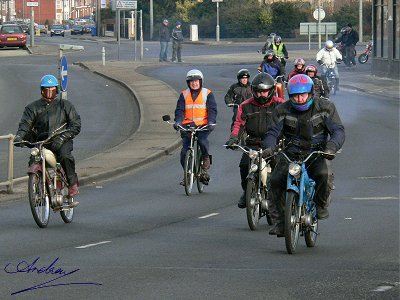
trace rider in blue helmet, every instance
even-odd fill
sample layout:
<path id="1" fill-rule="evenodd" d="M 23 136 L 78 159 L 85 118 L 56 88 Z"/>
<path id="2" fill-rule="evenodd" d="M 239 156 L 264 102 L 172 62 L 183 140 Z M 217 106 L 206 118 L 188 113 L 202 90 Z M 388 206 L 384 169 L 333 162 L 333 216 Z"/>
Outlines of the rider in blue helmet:
<path id="1" fill-rule="evenodd" d="M 285 145 L 282 151 L 293 160 L 303 157 L 316 150 L 322 150 L 328 154 L 317 157 L 307 166 L 310 177 L 316 181 L 316 193 L 314 199 L 317 209 L 317 219 L 324 219 L 329 216 L 328 207 L 330 203 L 330 195 L 333 188 L 333 175 L 329 161 L 334 158 L 336 151 L 342 147 L 345 139 L 345 131 L 338 113 L 333 102 L 322 98 L 313 98 L 313 80 L 305 74 L 294 75 L 289 81 L 288 86 L 289 101 L 281 104 L 273 111 L 267 132 L 263 139 L 264 155 L 269 156 L 273 154 L 277 148 L 278 139 L 283 138 Z M 272 194 L 271 214 L 276 226 L 268 233 L 280 237 L 284 236 L 285 192 L 289 164 L 286 159 L 280 159 L 278 154 L 277 163 L 270 177 Z"/>
<path id="2" fill-rule="evenodd" d="M 41 98 L 27 105 L 21 119 L 14 141 L 16 146 L 24 146 L 21 141 L 26 140 L 33 142 L 40 141 L 47 138 L 51 132 L 65 124 L 67 131 L 55 137 L 50 145 L 46 146 L 49 149 L 54 152 L 66 173 L 69 186 L 69 192 L 70 199 L 79 193 L 77 175 L 75 172 L 75 161 L 72 154 L 73 146 L 73 138 L 78 135 L 81 129 L 81 121 L 80 117 L 72 103 L 66 100 L 57 98 L 59 87 L 57 78 L 51 74 L 47 74 L 41 78 L 40 84 Z M 76 206 L 79 202 L 74 201 L 70 204 Z"/>
<path id="3" fill-rule="evenodd" d="M 287 88 L 289 96 L 290 102 L 295 109 L 301 111 L 308 110 L 311 105 L 313 101 L 313 88 L 314 84 L 311 78 L 304 74 L 296 75 L 289 80 Z"/>

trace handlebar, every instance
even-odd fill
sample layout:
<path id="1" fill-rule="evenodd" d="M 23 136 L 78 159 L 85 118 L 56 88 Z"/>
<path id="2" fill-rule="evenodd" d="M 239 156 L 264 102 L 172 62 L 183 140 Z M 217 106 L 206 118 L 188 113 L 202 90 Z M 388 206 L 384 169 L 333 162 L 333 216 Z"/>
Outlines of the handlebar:
<path id="1" fill-rule="evenodd" d="M 260 148 L 257 150 L 252 149 L 248 147 L 240 145 L 241 144 L 233 144 L 232 147 L 234 148 L 238 148 L 245 153 L 250 157 L 259 156 L 257 155 L 262 154 L 263 150 L 264 149 Z M 266 157 L 262 157 L 267 161 L 275 156 L 277 154 L 273 154 L 273 155 Z M 224 146 L 224 147 L 228 147 L 227 146 L 226 144 L 222 146 Z M 232 150 L 234 150 L 233 148 Z"/>
<path id="2" fill-rule="evenodd" d="M 336 154 L 336 153 L 340 153 L 340 150 L 336 152 L 335 154 L 329 153 L 323 151 L 317 150 L 319 151 L 314 151 L 309 154 L 305 159 L 300 162 L 305 163 L 312 157 L 312 156 L 316 154 L 321 155 L 328 155 L 332 156 L 332 155 L 336 156 Z M 276 154 L 278 154 L 279 153 L 283 155 L 289 163 L 300 163 L 295 161 L 294 161 L 289 158 L 283 151 L 281 151 Z"/>
<path id="3" fill-rule="evenodd" d="M 44 140 L 36 142 L 32 142 L 24 140 L 23 140 L 19 142 L 13 142 L 14 146 L 15 145 L 21 144 L 34 146 L 46 144 L 48 142 L 53 138 L 56 136 L 68 131 L 67 129 L 61 129 L 63 128 L 68 124 L 66 123 L 65 123 L 56 129 Z"/>

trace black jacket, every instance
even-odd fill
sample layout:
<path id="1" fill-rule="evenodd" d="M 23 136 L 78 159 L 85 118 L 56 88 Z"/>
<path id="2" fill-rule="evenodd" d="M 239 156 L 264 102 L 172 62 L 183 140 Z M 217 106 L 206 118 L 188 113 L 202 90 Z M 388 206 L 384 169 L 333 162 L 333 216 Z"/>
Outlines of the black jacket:
<path id="1" fill-rule="evenodd" d="M 359 40 L 359 36 L 357 32 L 353 29 L 348 33 L 346 33 L 342 35 L 337 39 L 333 42 L 337 43 L 341 43 L 348 47 L 348 46 L 355 45 L 356 45 Z"/>
<path id="2" fill-rule="evenodd" d="M 225 103 L 228 105 L 229 104 L 239 104 L 253 96 L 252 93 L 250 84 L 244 85 L 238 82 L 232 85 L 231 85 L 226 94 L 224 98 Z"/>
<path id="3" fill-rule="evenodd" d="M 314 83 L 314 93 L 315 97 L 321 97 L 329 98 L 330 92 L 329 87 L 327 83 L 327 81 L 325 77 L 316 76 L 312 78 L 312 79 Z"/>
<path id="4" fill-rule="evenodd" d="M 168 26 L 166 26 L 163 24 L 161 24 L 160 29 L 159 36 L 160 34 L 160 42 L 169 42 L 170 40 L 170 35 Z"/>
<path id="5" fill-rule="evenodd" d="M 263 141 L 264 146 L 267 148 L 275 147 L 279 136 L 283 135 L 287 148 L 285 152 L 292 154 L 308 153 L 317 150 L 324 150 L 327 144 L 336 151 L 341 148 L 345 140 L 345 134 L 344 127 L 339 116 L 334 103 L 323 99 L 315 98 L 310 108 L 306 111 L 298 111 L 292 105 L 290 100 L 278 106 L 274 111 L 272 115 L 272 119 L 268 122 L 268 129 Z"/>
<path id="6" fill-rule="evenodd" d="M 39 141 L 47 138 L 49 134 L 62 125 L 66 123 L 67 132 L 63 133 L 63 137 L 65 141 L 70 140 L 80 133 L 81 127 L 81 121 L 80 117 L 72 103 L 66 100 L 61 100 L 56 98 L 50 105 L 45 100 L 41 99 L 35 101 L 26 106 L 19 124 L 18 130 L 16 135 L 18 135 L 24 140 L 28 140 L 32 142 Z"/>

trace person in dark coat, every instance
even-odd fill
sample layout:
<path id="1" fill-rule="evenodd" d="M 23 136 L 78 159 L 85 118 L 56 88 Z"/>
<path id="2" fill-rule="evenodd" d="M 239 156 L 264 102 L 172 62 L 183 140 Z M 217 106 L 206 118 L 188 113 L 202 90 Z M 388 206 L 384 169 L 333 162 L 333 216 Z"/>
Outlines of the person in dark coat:
<path id="1" fill-rule="evenodd" d="M 352 27 L 351 23 L 350 23 L 345 27 L 344 27 L 342 31 L 341 30 L 342 34 L 337 40 L 336 38 L 335 43 L 339 43 L 343 44 L 344 48 L 344 61 L 346 65 L 347 68 L 349 68 L 356 65 L 355 56 L 355 47 L 359 40 L 359 36 L 357 32 Z"/>
<path id="2" fill-rule="evenodd" d="M 160 51 L 159 60 L 160 62 L 165 61 L 167 61 L 168 53 L 168 44 L 170 40 L 170 34 L 168 26 L 169 23 L 167 19 L 164 19 L 160 27 L 160 33 L 159 31 L 160 39 Z"/>

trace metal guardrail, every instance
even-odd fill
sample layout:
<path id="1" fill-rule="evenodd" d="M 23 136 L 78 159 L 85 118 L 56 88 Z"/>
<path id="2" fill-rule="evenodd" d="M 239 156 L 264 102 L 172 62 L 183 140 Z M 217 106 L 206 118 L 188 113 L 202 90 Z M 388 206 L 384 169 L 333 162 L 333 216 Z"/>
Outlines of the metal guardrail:
<path id="1" fill-rule="evenodd" d="M 0 136 L 0 140 L 7 139 L 9 140 L 9 149 L 8 154 L 9 152 L 8 159 L 8 180 L 4 182 L 0 182 L 0 185 L 6 185 L 7 187 L 7 193 L 13 193 L 13 184 L 14 178 L 13 180 L 14 174 L 14 147 L 13 143 L 15 136 L 11 134 L 8 135 Z"/>

